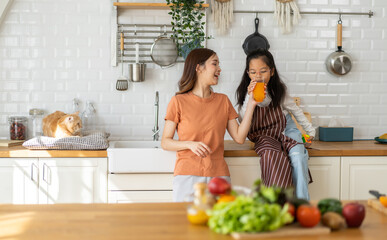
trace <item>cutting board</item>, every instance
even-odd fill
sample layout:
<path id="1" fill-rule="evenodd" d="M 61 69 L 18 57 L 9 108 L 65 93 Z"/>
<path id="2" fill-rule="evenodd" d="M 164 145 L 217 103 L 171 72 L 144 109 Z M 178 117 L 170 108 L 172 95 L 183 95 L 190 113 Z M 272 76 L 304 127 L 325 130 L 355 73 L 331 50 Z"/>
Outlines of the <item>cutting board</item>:
<path id="1" fill-rule="evenodd" d="M 0 139 L 0 147 L 8 147 L 19 146 L 23 144 L 24 140 L 12 140 Z"/>
<path id="2" fill-rule="evenodd" d="M 387 207 L 385 207 L 378 201 L 380 200 L 374 199 L 369 199 L 368 201 L 368 205 L 380 212 L 381 212 L 387 215 Z"/>
<path id="3" fill-rule="evenodd" d="M 289 236 L 293 237 L 300 236 L 307 236 L 316 235 L 329 234 L 330 232 L 330 228 L 326 227 L 325 227 L 320 224 L 312 228 L 305 228 L 300 226 L 298 222 L 293 224 L 289 225 L 272 232 L 254 233 L 233 233 L 231 234 L 234 239 L 246 239 L 267 238 L 284 237 Z"/>

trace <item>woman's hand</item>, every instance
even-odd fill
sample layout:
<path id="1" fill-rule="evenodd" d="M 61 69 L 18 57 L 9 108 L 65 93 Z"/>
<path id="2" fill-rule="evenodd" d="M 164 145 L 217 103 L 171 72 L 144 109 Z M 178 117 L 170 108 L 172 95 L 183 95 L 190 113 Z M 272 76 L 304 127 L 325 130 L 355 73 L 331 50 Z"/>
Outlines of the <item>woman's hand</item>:
<path id="1" fill-rule="evenodd" d="M 189 142 L 188 147 L 190 150 L 198 156 L 202 158 L 208 157 L 207 156 L 211 153 L 212 153 L 211 149 L 205 144 L 202 142 L 197 142 L 191 141 L 193 142 Z"/>

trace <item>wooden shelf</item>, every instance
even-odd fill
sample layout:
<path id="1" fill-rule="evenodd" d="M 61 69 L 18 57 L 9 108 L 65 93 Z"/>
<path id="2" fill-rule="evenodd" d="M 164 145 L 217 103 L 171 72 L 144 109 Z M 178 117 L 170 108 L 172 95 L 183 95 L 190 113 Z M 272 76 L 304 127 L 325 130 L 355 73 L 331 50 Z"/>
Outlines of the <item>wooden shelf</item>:
<path id="1" fill-rule="evenodd" d="M 121 8 L 140 9 L 157 9 L 155 10 L 164 9 L 169 9 L 169 5 L 171 4 L 163 3 L 136 3 L 118 2 L 114 2 L 113 5 L 118 7 Z M 208 8 L 209 6 L 209 4 L 202 4 L 203 9 L 204 8 Z M 199 6 L 199 4 L 195 4 L 195 6 Z"/>

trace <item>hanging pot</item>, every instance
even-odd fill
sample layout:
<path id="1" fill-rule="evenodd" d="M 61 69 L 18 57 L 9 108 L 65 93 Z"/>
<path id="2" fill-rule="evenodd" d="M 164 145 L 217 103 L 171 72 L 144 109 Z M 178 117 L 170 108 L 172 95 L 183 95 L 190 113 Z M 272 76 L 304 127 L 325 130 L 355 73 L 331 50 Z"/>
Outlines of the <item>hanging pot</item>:
<path id="1" fill-rule="evenodd" d="M 257 16 L 255 19 L 255 32 L 247 37 L 244 42 L 242 46 L 243 49 L 246 55 L 247 55 L 257 49 L 262 48 L 267 50 L 271 47 L 270 46 L 265 36 L 262 35 L 258 33 L 259 20 Z"/>
<path id="2" fill-rule="evenodd" d="M 337 46 L 338 50 L 337 51 L 330 54 L 326 60 L 325 64 L 328 72 L 336 76 L 340 76 L 345 75 L 351 70 L 352 66 L 352 59 L 350 55 L 346 53 L 342 50 L 342 23 L 341 18 L 338 22 L 337 27 Z"/>

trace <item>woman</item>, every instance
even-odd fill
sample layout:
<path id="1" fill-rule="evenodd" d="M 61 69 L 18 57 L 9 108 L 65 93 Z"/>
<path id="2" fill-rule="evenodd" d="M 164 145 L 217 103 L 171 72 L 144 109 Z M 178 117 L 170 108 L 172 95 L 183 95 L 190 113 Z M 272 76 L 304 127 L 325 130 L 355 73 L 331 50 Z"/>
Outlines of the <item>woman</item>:
<path id="1" fill-rule="evenodd" d="M 198 182 L 204 182 L 208 183 L 212 177 L 222 177 L 230 182 L 230 175 L 227 164 L 224 159 L 224 136 L 227 129 L 231 137 L 238 143 L 243 144 L 249 131 L 254 109 L 257 103 L 250 97 L 247 102 L 245 117 L 242 123 L 239 125 L 236 119 L 238 116 L 230 101 L 226 95 L 213 92 L 210 86 L 217 85 L 221 70 L 218 57 L 215 52 L 209 49 L 203 48 L 191 51 L 187 57 L 185 62 L 183 74 L 178 84 L 179 90 L 169 103 L 165 119 L 166 120 L 162 137 L 161 145 L 164 150 L 177 151 L 177 158 L 174 171 L 173 190 L 173 197 L 174 201 L 184 201 L 186 197 L 194 192 L 193 185 Z M 178 141 L 173 139 L 176 129 L 178 136 Z"/>
<path id="2" fill-rule="evenodd" d="M 242 118 L 246 108 L 246 103 L 245 99 L 250 90 L 246 88 L 253 89 L 255 85 L 255 79 L 259 77 L 264 79 L 268 93 L 262 103 L 259 103 L 254 112 L 253 121 L 248 137 L 251 141 L 255 142 L 255 150 L 260 157 L 261 172 L 261 176 L 265 185 L 270 186 L 274 185 L 282 187 L 289 187 L 293 185 L 296 187 L 296 196 L 299 198 L 309 199 L 308 184 L 311 180 L 310 174 L 308 170 L 308 153 L 302 143 L 300 131 L 296 127 L 291 117 L 290 113 L 294 115 L 298 122 L 311 137 L 311 141 L 315 135 L 315 131 L 311 124 L 306 118 L 301 110 L 287 93 L 286 85 L 282 82 L 276 69 L 274 59 L 272 55 L 269 51 L 263 49 L 259 49 L 248 55 L 246 61 L 246 67 L 240 84 L 236 92 L 240 115 Z"/>

